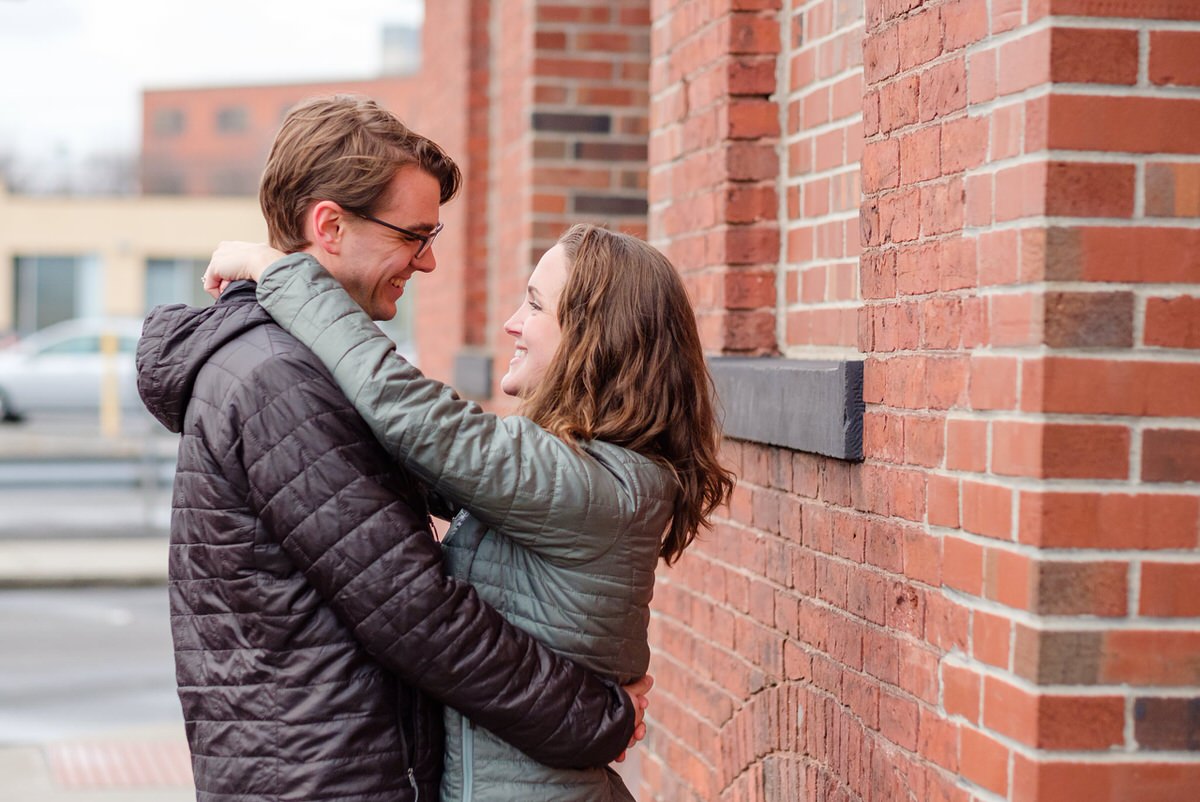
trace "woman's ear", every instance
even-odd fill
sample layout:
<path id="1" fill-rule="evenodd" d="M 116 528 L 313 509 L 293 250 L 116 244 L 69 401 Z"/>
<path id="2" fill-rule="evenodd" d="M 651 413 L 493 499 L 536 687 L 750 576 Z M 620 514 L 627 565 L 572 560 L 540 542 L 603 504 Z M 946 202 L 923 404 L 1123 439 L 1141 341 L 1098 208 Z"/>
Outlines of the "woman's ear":
<path id="1" fill-rule="evenodd" d="M 314 204 L 310 209 L 308 215 L 308 222 L 311 232 L 309 238 L 314 245 L 324 252 L 331 254 L 336 254 L 340 253 L 345 232 L 347 213 L 340 205 L 332 201 L 325 200 Z"/>

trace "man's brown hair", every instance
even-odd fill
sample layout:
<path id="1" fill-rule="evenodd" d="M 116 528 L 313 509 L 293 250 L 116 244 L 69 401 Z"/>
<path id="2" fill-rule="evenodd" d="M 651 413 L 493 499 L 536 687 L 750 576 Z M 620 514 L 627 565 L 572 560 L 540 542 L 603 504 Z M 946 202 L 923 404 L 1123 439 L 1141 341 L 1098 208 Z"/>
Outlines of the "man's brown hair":
<path id="1" fill-rule="evenodd" d="M 351 95 L 312 98 L 289 111 L 271 148 L 260 186 L 259 201 L 267 223 L 270 245 L 285 252 L 299 252 L 310 244 L 304 233 L 305 216 L 311 204 L 328 199 L 351 211 L 371 212 L 399 168 L 413 164 L 438 179 L 442 205 L 457 194 L 462 178 L 458 166 L 435 142 L 409 129 L 396 117 L 369 98 Z"/>
<path id="2" fill-rule="evenodd" d="M 672 565 L 730 494 L 734 476 L 719 462 L 720 430 L 715 415 L 712 385 L 690 301 L 675 268 L 661 252 L 636 237 L 582 224 L 571 227 L 559 240 L 565 251 L 568 276 L 556 306 L 562 339 L 543 377 L 522 404 L 521 413 L 567 442 L 595 439 L 627 448 L 654 460 L 673 473 L 678 486 L 673 518 L 660 547 L 660 557 Z"/>

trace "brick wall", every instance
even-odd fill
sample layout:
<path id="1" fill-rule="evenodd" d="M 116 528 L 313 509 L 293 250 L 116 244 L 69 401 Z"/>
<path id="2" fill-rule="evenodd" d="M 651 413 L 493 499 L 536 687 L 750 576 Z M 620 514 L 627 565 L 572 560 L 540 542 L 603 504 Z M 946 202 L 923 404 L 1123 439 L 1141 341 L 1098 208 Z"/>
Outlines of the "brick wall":
<path id="1" fill-rule="evenodd" d="M 728 2 L 658 1 L 653 4 L 654 62 L 652 70 L 650 200 L 651 239 L 679 268 L 695 304 L 705 347 L 715 352 L 762 354 L 778 352 L 776 267 L 779 255 L 779 154 L 780 114 L 770 95 L 776 88 L 776 56 L 780 49 L 780 24 L 772 2 L 737 3 L 751 10 L 731 14 Z"/>
<path id="2" fill-rule="evenodd" d="M 512 345 L 499 331 L 538 255 L 570 221 L 597 218 L 645 235 L 671 257 L 687 281 L 710 353 L 863 359 L 865 368 L 864 460 L 855 463 L 730 439 L 724 453 L 740 479 L 727 511 L 674 568 L 660 570 L 651 625 L 655 687 L 648 737 L 630 774 L 639 800 L 1012 800 L 1192 800 L 1200 781 L 1200 611 L 1190 582 L 1200 577 L 1200 139 L 1199 9 L 1178 0 L 656 0 L 650 3 L 530 2 L 489 9 L 488 86 L 487 341 L 501 371 Z M 626 201 L 649 198 L 644 219 Z"/>
<path id="3" fill-rule="evenodd" d="M 344 92 L 371 96 L 405 120 L 413 116 L 415 87 L 409 75 L 378 79 L 257 86 L 235 86 L 180 89 L 155 89 L 143 91 L 140 166 L 142 190 L 145 194 L 256 196 L 259 180 L 270 146 L 287 109 L 308 97 Z M 223 112 L 239 113 L 244 126 L 239 130 L 222 130 L 217 121 Z M 160 120 L 163 114 L 175 116 L 179 129 L 159 130 Z"/>
<path id="4" fill-rule="evenodd" d="M 526 281 L 537 260 L 572 222 L 594 222 L 645 237 L 646 226 L 647 76 L 649 62 L 648 0 L 595 0 L 591 2 L 537 0 L 520 4 L 492 4 L 490 26 L 491 41 L 504 43 L 491 61 L 490 136 L 487 206 L 490 248 L 486 256 L 489 309 L 482 339 L 491 346 L 493 357 L 493 407 L 510 410 L 512 404 L 499 393 L 498 383 L 512 354 L 513 341 L 501 328 L 523 298 Z"/>
<path id="5" fill-rule="evenodd" d="M 1178 589 L 1198 569 L 1197 411 L 1190 390 L 1195 380 L 1197 146 L 1188 136 L 1200 96 L 1185 40 L 1195 44 L 1197 13 L 1188 4 L 1053 3 L 1022 2 L 813 2 L 656 3 L 650 234 L 689 276 L 713 349 L 824 355 L 855 347 L 866 359 L 865 461 L 859 465 L 734 441 L 726 449 L 741 478 L 727 518 L 674 569 L 660 573 L 654 622 L 655 716 L 643 769 L 642 799 L 1188 799 L 1197 785 L 1197 610 Z M 730 304 L 728 288 L 756 271 L 770 287 L 751 313 Z M 730 175 L 728 164 L 754 150 L 780 157 L 779 175 Z M 781 54 L 745 98 L 748 29 L 762 54 Z M 728 337 L 731 322 L 747 313 L 776 318 L 747 344 Z M 733 232 L 768 250 L 750 265 L 716 246 Z M 775 124 L 738 125 L 741 102 L 777 103 Z M 734 192 L 751 188 L 780 198 L 764 211 L 760 195 Z"/>
<path id="6" fill-rule="evenodd" d="M 487 157 L 486 140 L 481 148 L 475 141 L 478 122 L 471 114 L 480 85 L 472 72 L 472 63 L 481 49 L 473 39 L 475 3 L 465 0 L 447 0 L 427 7 L 422 30 L 422 80 L 414 82 L 415 99 L 411 104 L 412 118 L 403 118 L 410 126 L 439 143 L 459 165 L 465 178 L 458 198 L 440 209 L 440 218 L 445 227 L 435 243 L 436 273 L 409 283 L 420 366 L 429 375 L 444 381 L 453 381 L 455 356 L 477 335 L 478 319 L 487 313 L 472 292 L 480 286 L 478 254 L 486 245 L 486 217 L 479 212 L 482 184 L 486 181 Z M 481 56 L 486 59 L 488 52 L 485 41 Z"/>

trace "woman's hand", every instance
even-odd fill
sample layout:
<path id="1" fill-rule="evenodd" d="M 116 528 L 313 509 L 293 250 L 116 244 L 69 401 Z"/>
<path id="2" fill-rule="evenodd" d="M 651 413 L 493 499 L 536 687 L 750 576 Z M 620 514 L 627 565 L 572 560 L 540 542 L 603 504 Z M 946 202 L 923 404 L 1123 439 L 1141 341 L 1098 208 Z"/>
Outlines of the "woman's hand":
<path id="1" fill-rule="evenodd" d="M 647 697 L 654 683 L 652 675 L 646 674 L 641 678 L 621 688 L 630 696 L 634 704 L 636 713 L 635 718 L 635 726 L 633 734 L 627 748 L 631 748 L 646 736 L 646 726 L 643 720 L 645 712 L 649 702 Z M 614 762 L 622 762 L 626 759 L 627 750 L 621 753 Z"/>
<path id="2" fill-rule="evenodd" d="M 286 254 L 265 244 L 233 241 L 220 242 L 214 252 L 203 277 L 204 290 L 216 299 L 234 281 L 244 279 L 259 281 L 265 268 Z"/>

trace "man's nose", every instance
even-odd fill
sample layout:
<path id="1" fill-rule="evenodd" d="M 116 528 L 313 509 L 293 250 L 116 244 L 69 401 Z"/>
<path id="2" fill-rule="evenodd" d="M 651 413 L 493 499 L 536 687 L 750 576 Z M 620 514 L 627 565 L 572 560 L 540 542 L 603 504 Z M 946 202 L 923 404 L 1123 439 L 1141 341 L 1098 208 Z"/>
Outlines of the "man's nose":
<path id="1" fill-rule="evenodd" d="M 410 263 L 413 268 L 417 271 L 429 273 L 435 270 L 437 265 L 433 247 L 431 247 L 418 257 L 413 259 Z"/>

